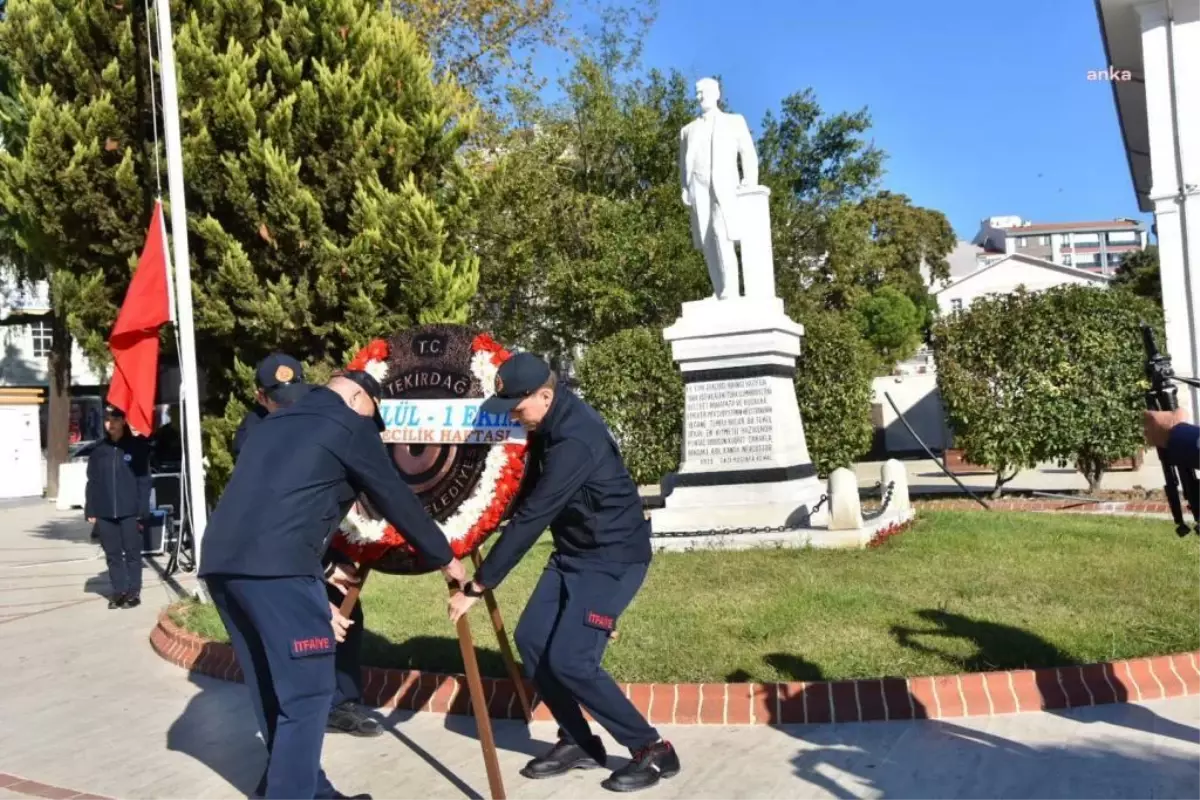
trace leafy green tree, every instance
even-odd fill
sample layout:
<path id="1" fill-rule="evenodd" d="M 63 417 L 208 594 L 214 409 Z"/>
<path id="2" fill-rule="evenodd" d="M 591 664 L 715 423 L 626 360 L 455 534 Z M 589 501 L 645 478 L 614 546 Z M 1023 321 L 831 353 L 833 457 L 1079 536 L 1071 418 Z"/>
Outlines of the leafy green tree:
<path id="1" fill-rule="evenodd" d="M 484 105 L 490 116 L 504 117 L 506 103 L 544 88 L 545 78 L 535 70 L 536 55 L 546 52 L 578 52 L 588 49 L 589 40 L 618 36 L 627 37 L 648 26 L 656 13 L 658 0 L 472 0 L 468 2 L 448 2 L 444 0 L 391 0 L 392 9 L 412 26 L 433 59 L 437 74 L 452 77 Z M 588 13 L 599 19 L 599 30 L 585 22 Z M 503 130 L 489 125 L 485 134 L 497 134 Z"/>
<path id="2" fill-rule="evenodd" d="M 688 85 L 681 75 L 652 72 L 645 78 L 619 83 L 614 64 L 581 56 L 564 85 L 565 101 L 549 108 L 532 102 L 520 111 L 524 124 L 512 133 L 484 188 L 480 228 L 481 282 L 474 309 L 475 319 L 508 341 L 560 358 L 571 358 L 582 349 L 626 328 L 667 325 L 678 315 L 681 302 L 704 296 L 708 283 L 702 257 L 693 247 L 685 211 L 679 205 L 675 162 L 679 130 L 691 117 Z"/>
<path id="3" fill-rule="evenodd" d="M 1161 307 L 1162 303 L 1162 292 L 1158 248 L 1154 244 L 1142 250 L 1130 252 L 1124 256 L 1113 278 L 1113 285 L 1127 289 L 1134 294 L 1152 301 Z"/>
<path id="4" fill-rule="evenodd" d="M 99 0 L 23 0 L 9 4 L 0 27 L 0 48 L 11 71 L 9 102 L 0 106 L 5 146 L 0 152 L 0 207 L 9 236 L 6 248 L 24 280 L 45 280 L 49 285 L 52 339 L 49 357 L 48 493 L 57 494 L 58 467 L 66 458 L 72 337 L 98 362 L 106 355 L 104 341 L 141 246 L 149 210 L 146 186 L 154 183 L 142 140 L 136 71 L 147 68 L 136 59 L 138 33 L 129 7 Z"/>
<path id="5" fill-rule="evenodd" d="M 678 468 L 681 456 L 684 397 L 682 378 L 672 360 L 669 346 L 658 329 L 638 328 L 619 332 L 590 347 L 578 365 L 578 378 L 582 396 L 599 411 L 614 432 L 629 470 L 635 481 L 642 484 L 656 483 L 666 474 Z"/>
<path id="6" fill-rule="evenodd" d="M 938 383 L 957 446 L 962 448 L 968 461 L 989 466 L 997 472 L 996 496 L 1018 471 L 1046 461 L 1073 462 L 1088 480 L 1090 492 L 1098 487 L 1107 464 L 1135 453 L 1141 443 L 1140 414 L 1143 407 L 1143 359 L 1138 323 L 1142 318 L 1157 325 L 1159 317 L 1151 303 L 1118 289 L 1062 285 L 1036 294 L 1023 291 L 978 299 L 965 312 L 939 322 L 935 328 L 935 352 L 938 368 Z"/>
<path id="7" fill-rule="evenodd" d="M 913 355 L 922 342 L 921 331 L 926 315 L 925 308 L 918 308 L 909 297 L 893 286 L 884 285 L 858 303 L 855 314 L 860 332 L 881 358 L 881 367 L 889 369 L 892 365 Z"/>
<path id="8" fill-rule="evenodd" d="M 800 309 L 823 308 L 842 311 L 851 309 L 881 285 L 890 285 L 903 292 L 920 307 L 928 304 L 920 265 L 927 263 L 935 279 L 948 277 L 949 266 L 945 259 L 956 243 L 952 228 L 942 213 L 914 206 L 905 195 L 880 190 L 885 154 L 866 139 L 871 123 L 867 110 L 826 115 L 810 88 L 784 98 L 778 116 L 768 111 L 757 146 L 760 159 L 760 181 L 771 189 L 773 247 L 780 293 L 790 295 Z"/>

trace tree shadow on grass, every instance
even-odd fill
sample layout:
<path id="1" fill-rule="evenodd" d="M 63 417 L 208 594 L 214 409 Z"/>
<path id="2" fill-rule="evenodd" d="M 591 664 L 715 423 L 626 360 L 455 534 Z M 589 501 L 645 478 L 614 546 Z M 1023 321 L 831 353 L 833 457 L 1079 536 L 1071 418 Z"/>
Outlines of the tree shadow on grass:
<path id="1" fill-rule="evenodd" d="M 916 611 L 917 616 L 936 627 L 919 629 L 893 625 L 891 633 L 900 645 L 917 652 L 936 656 L 954 665 L 960 672 L 977 672 L 1016 669 L 1035 669 L 1047 667 L 1080 666 L 1079 660 L 1035 634 L 1017 627 L 993 622 L 975 620 L 962 615 L 934 609 Z M 971 657 L 964 658 L 922 643 L 915 638 L 928 636 L 967 640 L 974 644 L 977 650 Z"/>

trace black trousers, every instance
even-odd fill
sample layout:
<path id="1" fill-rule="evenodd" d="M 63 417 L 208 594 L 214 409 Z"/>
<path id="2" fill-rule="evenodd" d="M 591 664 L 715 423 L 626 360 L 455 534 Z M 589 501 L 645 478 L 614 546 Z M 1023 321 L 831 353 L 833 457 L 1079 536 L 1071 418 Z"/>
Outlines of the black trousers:
<path id="1" fill-rule="evenodd" d="M 97 518 L 95 528 L 105 554 L 114 595 L 138 595 L 142 587 L 142 537 L 137 524 L 137 516 L 114 518 Z"/>
<path id="2" fill-rule="evenodd" d="M 344 641 L 336 644 L 335 656 L 336 690 L 333 705 L 336 706 L 346 702 L 361 702 L 362 697 L 361 674 L 361 654 L 363 635 L 363 615 L 361 599 L 355 606 L 350 616 L 354 624 L 350 626 Z M 338 589 L 326 582 L 327 595 L 330 603 L 340 607 L 345 598 Z"/>

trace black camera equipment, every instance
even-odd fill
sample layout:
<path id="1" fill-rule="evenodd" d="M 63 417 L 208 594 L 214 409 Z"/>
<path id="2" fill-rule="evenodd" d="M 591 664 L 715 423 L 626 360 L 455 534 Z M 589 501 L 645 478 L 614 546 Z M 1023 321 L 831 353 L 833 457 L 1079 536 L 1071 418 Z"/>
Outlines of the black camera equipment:
<path id="1" fill-rule="evenodd" d="M 1200 380 L 1175 375 L 1169 356 L 1160 354 L 1155 343 L 1152 329 L 1143 322 L 1140 326 L 1147 358 L 1144 371 L 1151 385 L 1146 394 L 1146 405 L 1149 410 L 1168 411 L 1178 408 L 1176 381 L 1200 388 Z M 1176 533 L 1181 537 L 1188 535 L 1193 529 L 1184 519 L 1180 495 L 1180 487 L 1193 518 L 1195 531 L 1200 535 L 1200 486 L 1195 471 L 1186 464 L 1178 465 L 1169 462 L 1164 448 L 1156 448 L 1164 472 L 1165 484 L 1164 490 L 1176 527 Z"/>

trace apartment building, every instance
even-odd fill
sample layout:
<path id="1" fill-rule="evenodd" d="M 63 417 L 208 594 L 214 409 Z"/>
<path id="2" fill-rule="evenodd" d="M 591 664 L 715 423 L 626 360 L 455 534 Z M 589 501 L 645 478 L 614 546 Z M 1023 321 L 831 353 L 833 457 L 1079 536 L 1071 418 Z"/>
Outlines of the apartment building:
<path id="1" fill-rule="evenodd" d="M 1002 256 L 1021 255 L 1106 276 L 1113 274 L 1123 258 L 1130 252 L 1145 249 L 1149 240 L 1144 224 L 1135 219 L 1050 223 L 1037 223 L 1014 216 L 996 216 L 982 219 L 980 229 L 972 243 L 982 248 L 981 261 L 997 260 Z"/>

